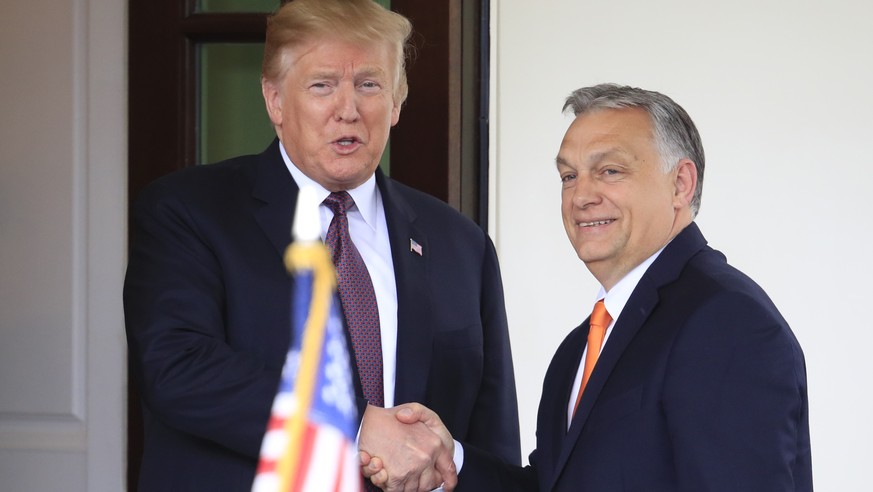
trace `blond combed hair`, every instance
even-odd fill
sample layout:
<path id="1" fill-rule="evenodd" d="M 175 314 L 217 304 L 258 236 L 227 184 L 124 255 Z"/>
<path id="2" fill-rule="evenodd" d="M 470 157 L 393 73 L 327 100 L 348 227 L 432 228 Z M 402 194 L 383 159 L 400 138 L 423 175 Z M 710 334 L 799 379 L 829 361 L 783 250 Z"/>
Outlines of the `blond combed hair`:
<path id="1" fill-rule="evenodd" d="M 268 17 L 262 72 L 262 78 L 267 81 L 276 82 L 282 79 L 292 63 L 290 56 L 294 48 L 321 37 L 335 37 L 362 44 L 384 42 L 391 45 L 395 61 L 394 100 L 399 107 L 409 94 L 405 66 L 407 46 L 412 30 L 411 22 L 401 15 L 386 9 L 371 0 L 294 0 L 283 5 Z"/>

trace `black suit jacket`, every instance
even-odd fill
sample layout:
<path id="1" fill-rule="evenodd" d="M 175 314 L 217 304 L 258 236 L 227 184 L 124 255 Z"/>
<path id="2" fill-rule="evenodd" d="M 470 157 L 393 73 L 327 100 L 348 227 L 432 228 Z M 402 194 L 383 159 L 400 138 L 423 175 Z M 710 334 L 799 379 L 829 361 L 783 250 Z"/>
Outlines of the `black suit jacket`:
<path id="1" fill-rule="evenodd" d="M 526 469 L 505 465 L 470 445 L 460 477 L 460 490 L 489 491 L 707 491 L 811 491 L 812 484 L 805 363 L 801 349 L 785 320 L 758 284 L 727 264 L 722 254 L 708 247 L 697 226 L 692 223 L 665 248 L 641 279 L 619 317 L 595 367 L 568 432 L 566 423 L 567 404 L 589 328 L 588 320 L 571 332 L 558 349 L 545 376 L 537 423 L 537 446 Z"/>
<path id="2" fill-rule="evenodd" d="M 282 254 L 291 239 L 290 230 L 298 189 L 279 154 L 278 139 L 262 154 L 182 170 L 158 180 L 143 191 L 134 208 L 134 234 L 124 292 L 125 313 L 131 367 L 142 391 L 145 433 L 140 490 L 250 490 L 260 445 L 290 339 L 290 301 L 293 284 L 282 263 Z M 384 177 L 379 171 L 376 180 L 383 198 L 395 270 L 398 301 L 398 339 L 395 402 L 419 401 L 438 411 L 453 434 L 512 461 L 520 461 L 516 396 L 500 274 L 493 244 L 480 228 L 440 201 Z M 422 256 L 410 251 L 410 238 L 422 246 Z"/>

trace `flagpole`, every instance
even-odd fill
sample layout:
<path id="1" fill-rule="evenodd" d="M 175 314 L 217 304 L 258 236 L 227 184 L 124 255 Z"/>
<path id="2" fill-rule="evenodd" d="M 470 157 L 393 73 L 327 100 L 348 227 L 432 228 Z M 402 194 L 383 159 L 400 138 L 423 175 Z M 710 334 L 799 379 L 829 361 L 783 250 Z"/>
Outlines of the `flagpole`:
<path id="1" fill-rule="evenodd" d="M 335 275 L 329 252 L 320 239 L 320 225 L 317 200 L 311 188 L 302 188 L 299 194 L 295 215 L 293 232 L 294 240 L 287 249 L 284 258 L 286 269 L 290 272 L 310 269 L 313 273 L 313 287 L 308 319 L 306 319 L 299 371 L 295 391 L 297 399 L 297 410 L 285 423 L 285 429 L 289 437 L 286 450 L 277 464 L 278 475 L 282 478 L 281 491 L 289 490 L 297 477 L 302 438 L 312 403 L 314 388 L 323 345 L 332 296 L 336 283 Z"/>

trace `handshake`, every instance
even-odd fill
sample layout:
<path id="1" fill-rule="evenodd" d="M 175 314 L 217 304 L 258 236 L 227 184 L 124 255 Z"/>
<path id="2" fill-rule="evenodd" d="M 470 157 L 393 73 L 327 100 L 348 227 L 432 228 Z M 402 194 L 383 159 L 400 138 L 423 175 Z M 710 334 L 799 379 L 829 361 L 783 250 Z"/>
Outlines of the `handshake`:
<path id="1" fill-rule="evenodd" d="M 451 435 L 437 414 L 421 404 L 411 403 L 391 408 L 368 406 L 363 417 L 359 440 L 360 462 L 362 475 L 384 491 L 423 492 L 442 487 L 445 492 L 451 492 L 457 486 L 457 471 L 454 461 L 455 443 Z"/>

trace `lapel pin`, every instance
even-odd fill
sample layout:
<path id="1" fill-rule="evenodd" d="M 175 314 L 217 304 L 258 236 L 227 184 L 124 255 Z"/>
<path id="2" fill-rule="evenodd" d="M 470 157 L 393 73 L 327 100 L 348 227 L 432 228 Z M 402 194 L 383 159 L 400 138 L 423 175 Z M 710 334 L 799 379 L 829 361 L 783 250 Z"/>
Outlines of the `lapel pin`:
<path id="1" fill-rule="evenodd" d="M 410 238 L 410 251 L 415 253 L 419 255 L 419 256 L 423 256 L 423 250 L 421 245 L 414 240 L 415 239 Z"/>

